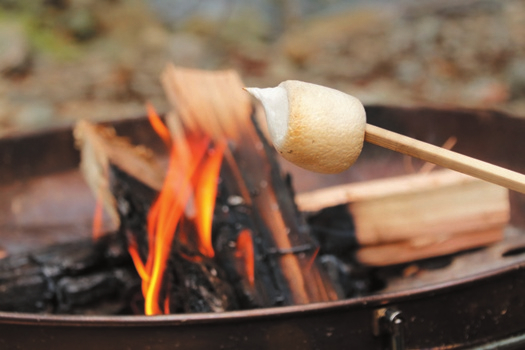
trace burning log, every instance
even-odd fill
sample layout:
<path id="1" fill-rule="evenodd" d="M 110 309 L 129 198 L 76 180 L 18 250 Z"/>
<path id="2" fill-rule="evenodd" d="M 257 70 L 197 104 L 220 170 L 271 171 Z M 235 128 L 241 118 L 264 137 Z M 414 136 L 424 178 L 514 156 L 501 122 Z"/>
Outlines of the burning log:
<path id="1" fill-rule="evenodd" d="M 241 81 L 235 72 L 229 71 L 214 73 L 176 68 L 170 65 L 163 74 L 162 80 L 175 113 L 179 116 L 183 123 L 191 128 L 206 130 L 216 139 L 227 137 L 231 140 L 231 155 L 228 149 L 225 154 L 227 167 L 232 175 L 222 180 L 229 184 L 230 193 L 238 195 L 247 204 L 252 206 L 251 216 L 256 225 L 254 242 L 260 240 L 263 245 L 262 251 L 268 255 L 269 248 L 277 254 L 267 259 L 275 259 L 270 265 L 277 263 L 280 269 L 274 270 L 276 280 L 283 280 L 291 299 L 284 299 L 283 304 L 302 304 L 312 302 L 335 300 L 340 298 L 330 280 L 325 275 L 315 259 L 317 244 L 311 235 L 304 219 L 300 216 L 294 203 L 290 187 L 285 185 L 272 149 L 256 127 L 255 119 L 250 123 L 249 119 L 252 109 L 247 94 L 243 94 Z"/>
<path id="2" fill-rule="evenodd" d="M 227 311 L 235 306 L 230 288 L 220 279 L 224 275 L 214 261 L 196 254 L 178 241 L 158 238 L 157 242 L 150 236 L 148 218 L 156 207 L 161 213 L 166 209 L 154 205 L 159 202 L 156 198 L 166 198 L 163 194 L 170 193 L 163 190 L 161 172 L 147 150 L 129 145 L 126 141 L 116 136 L 111 129 L 92 125 L 86 122 L 80 122 L 75 131 L 83 156 L 83 170 L 86 177 L 100 192 L 112 194 L 106 201 L 117 214 L 120 225 L 119 231 L 127 242 L 129 252 L 143 281 L 143 293 L 146 297 L 145 304 L 148 313 L 156 313 L 174 311 L 196 312 Z M 159 266 L 154 264 L 158 259 L 154 261 L 150 252 L 158 251 L 155 246 L 161 247 L 163 251 L 169 252 Z M 155 287 L 158 288 L 154 297 L 147 298 L 150 279 L 157 278 Z M 164 213 L 164 220 L 170 220 L 166 215 L 173 217 L 182 214 L 175 211 Z M 149 259 L 151 267 L 148 272 L 144 262 Z M 184 193 L 180 192 L 176 194 L 184 198 Z M 191 231 L 196 229 L 185 224 Z M 101 183 L 104 191 L 100 190 Z"/>
<path id="3" fill-rule="evenodd" d="M 311 218 L 313 224 L 326 230 L 331 226 L 323 216 L 329 216 L 329 207 L 336 207 L 337 217 L 343 218 L 346 213 L 348 224 L 342 230 L 347 232 L 346 245 L 362 246 L 355 255 L 361 263 L 376 266 L 392 265 L 471 249 L 497 242 L 503 238 L 503 231 L 509 220 L 510 208 L 507 189 L 472 177 L 448 170 L 442 170 L 427 174 L 418 174 L 327 188 L 297 196 L 297 203 L 302 210 L 313 212 L 324 210 L 323 215 Z M 352 232 L 352 238 L 347 235 Z"/>
<path id="4" fill-rule="evenodd" d="M 272 150 L 250 119 L 252 107 L 235 72 L 206 72 L 180 69 L 170 66 L 163 75 L 163 83 L 173 106 L 164 124 L 149 105 L 148 112 L 152 126 L 164 141 L 169 152 L 168 169 L 165 176 L 160 174 L 156 165 L 145 150 L 130 145 L 106 129 L 81 122 L 75 131 L 83 157 L 83 171 L 98 197 L 104 198 L 105 207 L 110 207 L 114 217 L 117 212 L 120 234 L 126 239 L 130 255 L 141 278 L 146 314 L 177 312 L 222 311 L 234 309 L 298 304 L 339 299 L 342 295 L 316 260 L 317 243 L 310 234 L 306 223 L 297 210 L 290 186 L 282 177 Z"/>
<path id="5" fill-rule="evenodd" d="M 148 187 L 158 191 L 162 187 L 163 171 L 153 157 L 153 153 L 144 146 L 133 146 L 127 139 L 118 137 L 112 128 L 94 125 L 86 121 L 80 121 L 74 129 L 75 140 L 82 153 L 80 168 L 88 184 L 98 201 L 108 214 L 115 228 L 119 226 L 120 222 L 115 199 L 110 189 L 110 165 L 119 169 L 137 178 Z"/>
<path id="6" fill-rule="evenodd" d="M 221 267 L 211 259 L 199 256 L 195 251 L 188 251 L 185 246 L 174 241 L 171 248 L 169 257 L 166 262 L 164 281 L 165 286 L 164 295 L 160 300 L 165 300 L 163 307 L 166 313 L 173 312 L 215 312 L 232 310 L 237 308 L 237 303 L 229 284 L 225 282 L 225 276 Z M 158 193 L 154 190 L 122 170 L 112 166 L 110 187 L 116 201 L 121 223 L 120 232 L 124 234 L 128 242 L 130 252 L 136 267 L 143 265 L 142 261 L 146 261 L 149 255 L 148 246 L 147 217 Z M 143 280 L 147 271 L 140 271 Z"/>

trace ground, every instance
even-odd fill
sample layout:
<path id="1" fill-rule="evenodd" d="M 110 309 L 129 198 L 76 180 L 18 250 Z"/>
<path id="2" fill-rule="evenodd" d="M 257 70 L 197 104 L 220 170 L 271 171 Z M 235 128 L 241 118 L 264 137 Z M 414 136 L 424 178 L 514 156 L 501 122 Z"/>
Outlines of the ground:
<path id="1" fill-rule="evenodd" d="M 519 116 L 525 115 L 525 0 L 465 0 L 461 1 L 390 2 L 361 6 L 351 1 L 331 1 L 342 6 L 318 7 L 308 12 L 297 6 L 297 1 L 273 1 L 273 8 L 254 9 L 233 0 L 223 1 L 222 15 L 211 16 L 197 6 L 170 16 L 161 0 L 60 0 L 22 1 L 0 0 L 0 137 L 23 131 L 71 123 L 81 118 L 104 120 L 144 115 L 144 102 L 150 101 L 161 111 L 167 107 L 159 76 L 168 62 L 183 66 L 211 69 L 233 68 L 239 71 L 246 85 L 263 87 L 275 85 L 285 79 L 298 79 L 330 86 L 355 95 L 366 104 L 417 105 L 500 109 Z M 311 0 L 308 4 L 329 2 Z"/>

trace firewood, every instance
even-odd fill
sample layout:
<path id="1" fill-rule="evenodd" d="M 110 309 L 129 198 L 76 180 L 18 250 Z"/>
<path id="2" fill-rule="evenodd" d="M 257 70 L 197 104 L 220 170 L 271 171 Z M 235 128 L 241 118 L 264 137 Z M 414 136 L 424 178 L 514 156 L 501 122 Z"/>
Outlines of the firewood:
<path id="1" fill-rule="evenodd" d="M 0 260 L 0 311 L 39 312 L 69 314 L 113 314 L 132 313 L 130 301 L 138 296 L 140 280 L 134 269 L 121 237 L 113 233 L 107 235 L 96 241 L 86 239 L 70 243 L 52 245 L 33 252 L 16 254 Z"/>
<path id="2" fill-rule="evenodd" d="M 426 174 L 418 173 L 365 181 L 357 182 L 322 188 L 308 192 L 298 193 L 295 199 L 298 206 L 301 211 L 314 212 L 325 208 L 347 203 L 364 201 L 400 195 L 407 193 L 416 193 L 425 191 L 430 189 L 450 186 L 473 182 L 483 182 L 470 176 L 449 170 L 443 169 Z"/>
<path id="3" fill-rule="evenodd" d="M 229 175 L 227 164 L 224 169 L 214 219 L 215 243 L 214 247 L 217 253 L 217 259 L 225 270 L 232 285 L 236 292 L 241 309 L 272 307 L 292 304 L 293 300 L 287 282 L 282 273 L 279 264 L 279 256 L 268 253 L 269 247 L 269 233 L 258 217 L 254 207 L 242 199 L 235 179 Z M 240 251 L 238 246 L 240 234 L 244 231 L 250 235 L 253 248 L 253 269 L 249 272 L 246 257 L 239 255 Z M 248 277 L 249 273 L 253 274 L 253 283 Z"/>
<path id="4" fill-rule="evenodd" d="M 198 261 L 191 261 L 182 257 L 179 245 L 174 243 L 169 257 L 168 266 L 164 274 L 164 289 L 161 293 L 170 295 L 169 309 L 170 313 L 187 312 L 211 312 L 230 311 L 238 308 L 238 303 L 231 287 L 221 266 L 211 259 L 198 259 Z M 135 242 L 139 254 L 142 261 L 146 261 L 148 255 L 147 216 L 152 203 L 159 193 L 116 166 L 110 166 L 110 186 L 111 192 L 115 199 L 120 220 L 120 232 L 126 236 L 128 247 L 130 241 Z"/>
<path id="5" fill-rule="evenodd" d="M 164 172 L 156 162 L 151 151 L 143 146 L 133 146 L 127 139 L 117 136 L 113 128 L 93 124 L 82 119 L 77 124 L 74 130 L 76 144 L 82 153 L 80 168 L 87 182 L 97 199 L 101 200 L 116 230 L 120 224 L 114 197 L 109 188 L 109 168 L 110 164 L 119 168 L 157 191 L 161 188 L 164 176 Z"/>
<path id="6" fill-rule="evenodd" d="M 204 312 L 221 312 L 239 310 L 237 299 L 223 269 L 212 259 L 204 259 L 201 261 L 191 261 L 183 257 L 175 250 L 170 256 L 170 263 L 171 267 L 168 269 L 166 278 L 169 280 L 168 293 L 171 295 L 169 313 L 174 313 L 183 312 L 187 313 Z"/>
<path id="7" fill-rule="evenodd" d="M 282 275 L 288 286 L 292 304 L 302 304 L 312 302 L 334 300 L 339 298 L 329 279 L 324 275 L 314 256 L 317 244 L 313 239 L 306 224 L 297 211 L 290 190 L 285 185 L 276 160 L 271 160 L 273 154 L 265 139 L 250 122 L 250 112 L 252 108 L 248 96 L 244 92 L 242 82 L 234 71 L 210 72 L 168 66 L 161 79 L 173 108 L 171 115 L 180 117 L 182 123 L 192 130 L 205 130 L 216 139 L 227 137 L 233 142 L 231 153 L 227 150 L 225 157 L 231 174 L 235 182 L 230 187 L 231 194 L 237 194 L 249 205 L 253 206 L 252 218 L 258 229 L 253 233 L 268 247 L 274 246 L 275 251 L 283 253 L 274 257 L 278 263 Z M 311 250 L 300 254 L 284 253 L 290 251 L 295 246 L 308 246 Z M 176 131 L 175 135 L 181 134 Z"/>
<path id="8" fill-rule="evenodd" d="M 231 189 L 237 186 L 226 165 L 222 174 L 213 222 L 214 242 L 217 259 L 216 263 L 209 259 L 205 259 L 199 264 L 183 260 L 175 249 L 170 255 L 167 276 L 171 291 L 170 312 L 226 311 L 238 307 L 245 309 L 277 306 L 291 303 L 291 298 L 278 267 L 277 258 L 267 256 L 265 244 L 262 240 L 254 241 L 256 284 L 250 287 L 245 276 L 233 265 L 245 263 L 236 258 L 236 242 L 240 231 L 247 228 L 254 233 L 259 231 L 251 215 L 254 210 L 250 205 L 240 200 L 239 191 L 232 193 Z M 111 167 L 111 191 L 115 197 L 121 220 L 121 230 L 133 238 L 137 245 L 142 260 L 146 261 L 148 253 L 146 222 L 147 213 L 157 192 L 115 167 Z M 231 291 L 221 280 L 227 280 L 236 293 L 236 301 L 231 296 Z M 214 293 L 201 294 L 211 286 Z M 211 269 L 215 270 L 214 274 L 210 274 Z"/>
<path id="9" fill-rule="evenodd" d="M 345 205 L 352 218 L 355 228 L 355 239 L 358 245 L 363 247 L 358 255 L 360 261 L 373 264 L 381 260 L 381 264 L 395 263 L 451 253 L 492 243 L 502 238 L 502 231 L 509 221 L 510 209 L 507 189 L 466 175 L 447 170 L 442 170 L 427 174 L 417 174 L 345 185 L 304 193 L 297 196 L 298 207 L 305 211 L 315 211 L 329 206 Z M 373 259 L 371 251 L 380 252 L 393 252 Z M 425 246 L 425 249 L 414 249 L 415 246 Z M 397 255 L 396 251 L 405 253 Z"/>
<path id="10" fill-rule="evenodd" d="M 184 169 L 176 182 L 163 184 L 164 174 L 144 147 L 134 146 L 118 137 L 111 130 L 81 122 L 74 131 L 82 154 L 82 169 L 96 196 L 103 199 L 112 216 L 118 219 L 120 233 L 126 239 L 139 273 L 143 278 L 143 291 L 147 313 L 202 311 L 225 311 L 237 306 L 223 280 L 232 281 L 240 300 L 241 307 L 263 307 L 335 300 L 341 297 L 315 258 L 318 245 L 295 206 L 291 189 L 282 176 L 273 152 L 250 119 L 251 105 L 237 74 L 233 71 L 209 72 L 176 68 L 169 65 L 162 78 L 168 97 L 173 105 L 165 117 L 169 132 L 152 108 L 148 105 L 150 119 L 154 128 L 159 131 L 170 152 L 170 169 L 168 175 L 179 174 L 177 167 Z M 216 260 L 210 248 L 204 253 L 191 234 L 201 222 L 193 221 L 198 202 L 196 178 L 188 178 L 200 163 L 190 164 L 196 152 L 206 154 L 211 147 L 226 146 L 226 138 L 229 144 L 224 153 L 221 194 L 214 200 L 221 206 L 216 210 L 212 234 L 214 249 L 220 253 Z M 179 206 L 183 212 L 179 214 L 182 218 L 169 232 L 153 233 L 148 229 L 150 209 L 155 198 L 169 192 L 168 198 L 182 202 L 165 207 Z M 228 215 L 221 220 L 217 210 L 227 208 Z M 228 202 L 230 198 L 241 198 L 241 205 Z M 244 206 L 246 215 L 235 215 L 236 211 Z M 192 305 L 185 302 L 196 295 L 200 295 Z M 190 151 L 195 141 L 200 145 L 198 151 Z M 183 162 L 171 168 L 172 158 Z M 225 273 L 216 262 L 226 263 Z M 248 266 L 252 266 L 253 273 L 247 273 Z M 238 250 L 243 244 L 246 251 Z M 196 286 L 193 291 L 186 286 Z"/>
<path id="11" fill-rule="evenodd" d="M 501 227 L 496 228 L 463 233 L 449 236 L 445 235 L 437 235 L 424 239 L 413 239 L 395 243 L 391 243 L 369 246 L 365 246 L 357 250 L 356 255 L 358 261 L 363 264 L 373 266 L 382 266 L 400 264 L 429 258 L 438 256 L 451 254 L 463 251 L 486 246 L 497 242 L 503 240 L 503 231 Z"/>

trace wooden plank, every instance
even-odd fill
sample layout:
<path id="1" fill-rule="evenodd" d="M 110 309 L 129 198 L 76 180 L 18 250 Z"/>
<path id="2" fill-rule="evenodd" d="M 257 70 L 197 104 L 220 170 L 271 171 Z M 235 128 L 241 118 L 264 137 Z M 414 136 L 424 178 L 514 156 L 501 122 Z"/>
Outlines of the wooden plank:
<path id="1" fill-rule="evenodd" d="M 436 236 L 431 239 L 426 241 L 417 239 L 400 242 L 371 246 L 367 246 L 359 249 L 356 253 L 356 258 L 363 264 L 373 266 L 383 266 L 399 264 L 444 255 L 455 253 L 465 250 L 486 246 L 500 241 L 503 237 L 503 230 L 500 226 L 495 228 L 459 234 L 451 236 Z"/>
<path id="2" fill-rule="evenodd" d="M 452 185 L 458 185 L 475 181 L 480 181 L 468 175 L 444 169 L 426 174 L 413 174 L 347 184 L 318 189 L 310 192 L 300 193 L 296 195 L 296 203 L 301 211 L 314 212 L 327 207 L 354 202 L 381 198 L 409 193 L 417 193 L 432 187 L 444 187 Z"/>
<path id="3" fill-rule="evenodd" d="M 462 181 L 436 186 L 430 182 L 428 188 L 422 188 L 417 192 L 409 191 L 402 193 L 372 199 L 353 202 L 349 204 L 349 210 L 353 216 L 356 229 L 357 240 L 363 245 L 373 245 L 408 240 L 419 237 L 460 234 L 464 232 L 482 231 L 488 228 L 503 226 L 508 222 L 510 214 L 508 192 L 505 188 L 475 179 L 469 181 Z"/>
<path id="4" fill-rule="evenodd" d="M 486 245 L 501 239 L 503 230 L 510 218 L 510 207 L 507 189 L 472 177 L 448 170 L 442 170 L 427 174 L 417 174 L 333 187 L 297 195 L 297 204 L 302 211 L 317 211 L 326 207 L 345 204 L 354 222 L 356 240 L 361 247 L 357 258 L 364 263 L 374 265 L 386 265 L 431 257 Z"/>

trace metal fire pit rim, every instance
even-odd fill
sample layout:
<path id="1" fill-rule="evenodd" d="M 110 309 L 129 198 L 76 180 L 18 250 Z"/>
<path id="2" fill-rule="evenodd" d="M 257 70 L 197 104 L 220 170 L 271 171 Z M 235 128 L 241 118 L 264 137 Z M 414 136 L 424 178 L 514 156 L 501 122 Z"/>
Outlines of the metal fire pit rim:
<path id="1" fill-rule="evenodd" d="M 177 314 L 152 316 L 140 315 L 107 316 L 93 315 L 58 315 L 30 313 L 0 312 L 0 324 L 11 324 L 49 326 L 88 327 L 109 327 L 132 326 L 138 327 L 149 326 L 166 326 L 204 324 L 216 323 L 225 321 L 238 322 L 249 319 L 282 318 L 310 314 L 320 313 L 343 309 L 355 309 L 375 307 L 382 308 L 392 305 L 421 298 L 435 296 L 446 293 L 452 290 L 466 288 L 473 284 L 485 282 L 525 268 L 525 258 L 519 259 L 510 259 L 508 264 L 499 268 L 439 283 L 432 284 L 408 290 L 380 293 L 362 297 L 358 297 L 337 301 L 258 309 L 211 313 Z"/>
<path id="2" fill-rule="evenodd" d="M 56 163 L 50 168 L 45 167 L 41 169 L 37 166 L 32 166 L 15 175 L 0 174 L 0 184 L 7 184 L 37 175 L 46 175 L 50 173 L 78 167 L 79 159 L 79 153 L 74 145 L 73 130 L 76 122 L 67 121 L 36 129 L 14 131 L 0 136 L 0 157 L 7 166 L 12 165 L 13 160 L 20 156 L 18 149 L 28 139 L 38 139 L 37 144 L 50 143 L 54 149 L 67 143 L 74 154 L 72 163 L 65 164 L 65 168 L 56 167 Z M 394 116 L 405 114 L 413 116 L 419 115 L 447 113 L 449 117 L 458 118 L 469 116 L 477 116 L 483 119 L 500 118 L 514 120 L 523 119 L 516 115 L 505 111 L 494 109 L 473 108 L 461 107 L 457 108 L 429 105 L 406 106 L 391 104 L 372 103 L 365 105 L 368 120 L 390 114 Z M 133 139 L 137 138 L 144 142 L 145 136 L 144 130 L 138 131 L 133 127 L 139 124 L 143 126 L 150 125 L 146 114 L 138 114 L 133 116 L 128 116 L 118 119 L 111 119 L 92 121 L 98 124 L 116 128 L 119 134 L 123 131 L 123 136 Z M 145 138 L 157 144 L 148 145 L 156 151 L 163 152 L 164 148 L 160 138 L 150 135 Z M 44 159 L 47 151 L 45 147 L 36 147 L 29 153 L 34 157 Z M 22 152 L 21 154 L 28 156 Z"/>
<path id="3" fill-rule="evenodd" d="M 72 133 L 77 121 L 66 120 L 66 121 L 57 122 L 50 125 L 36 128 L 24 129 L 11 131 L 0 136 L 0 141 L 4 141 L 8 142 L 13 140 L 26 139 L 46 135 L 54 135 L 63 132 L 68 132 Z M 108 119 L 92 120 L 91 122 L 98 125 L 113 126 L 119 126 L 139 121 L 147 121 L 147 114 L 137 114 L 115 119 Z"/>

